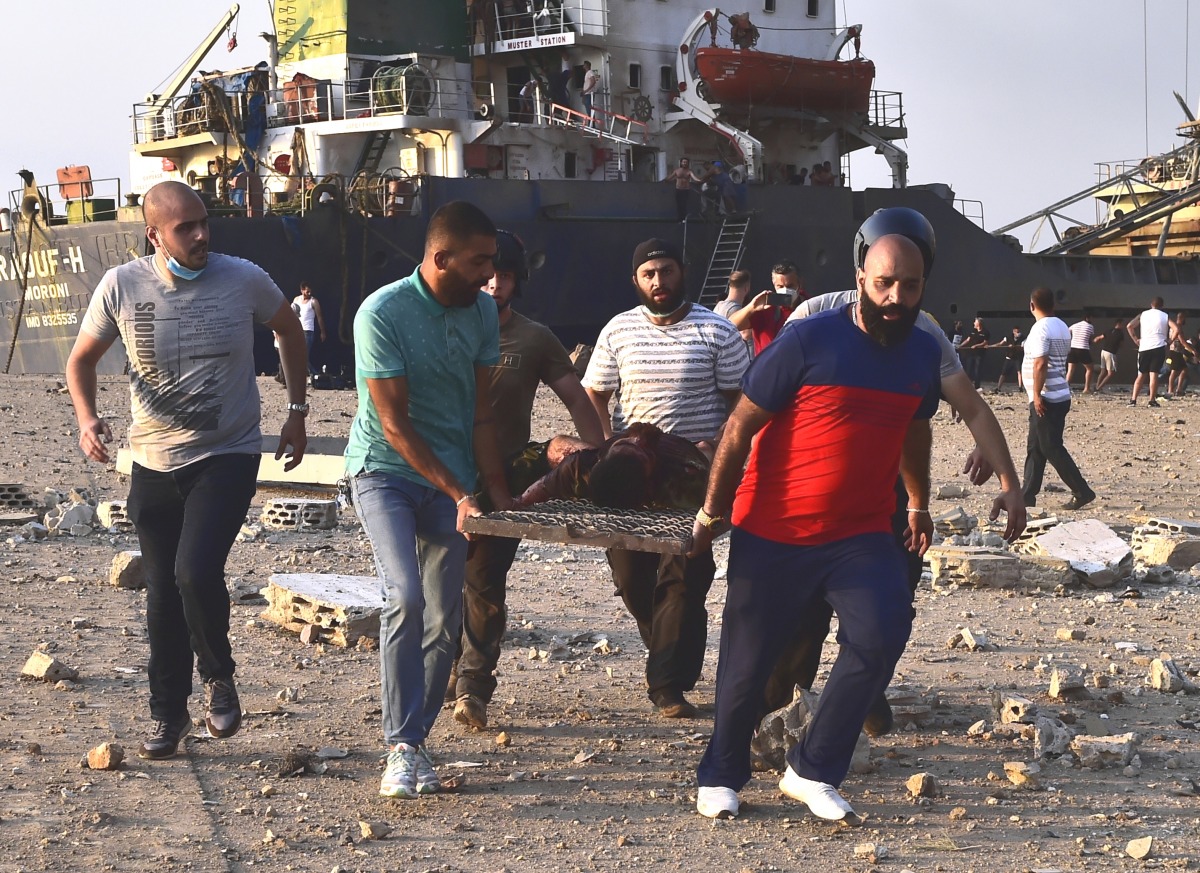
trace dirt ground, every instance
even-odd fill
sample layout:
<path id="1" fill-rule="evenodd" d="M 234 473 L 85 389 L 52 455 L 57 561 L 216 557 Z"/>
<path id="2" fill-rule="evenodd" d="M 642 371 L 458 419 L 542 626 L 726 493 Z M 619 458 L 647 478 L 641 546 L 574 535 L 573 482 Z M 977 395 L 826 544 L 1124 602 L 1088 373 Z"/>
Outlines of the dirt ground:
<path id="1" fill-rule="evenodd" d="M 377 654 L 312 645 L 260 618 L 264 601 L 234 602 L 232 626 L 245 723 L 236 738 L 210 741 L 198 727 L 183 754 L 165 763 L 139 760 L 134 753 L 148 727 L 143 593 L 109 587 L 106 576 L 114 552 L 137 547 L 134 535 L 95 534 L 19 544 L 0 527 L 4 626 L 0 646 L 0 870 L 310 870 L 499 871 L 658 870 L 858 870 L 872 867 L 860 844 L 887 847 L 877 866 L 894 871 L 1060 871 L 1200 868 L 1200 757 L 1196 744 L 1200 697 L 1166 695 L 1146 687 L 1149 659 L 1166 650 L 1186 669 L 1196 668 L 1198 579 L 1142 588 L 1139 600 L 1088 590 L 1041 594 L 921 588 L 914 633 L 895 680 L 933 702 L 933 723 L 872 741 L 873 772 L 848 777 L 843 790 L 867 822 L 856 830 L 822 824 L 779 794 L 773 774 L 760 774 L 743 790 L 743 814 L 734 821 L 710 821 L 696 815 L 694 770 L 709 733 L 724 579 L 718 578 L 710 597 L 708 659 L 695 696 L 703 715 L 696 721 L 661 721 L 645 698 L 642 645 L 610 582 L 600 551 L 526 542 L 510 575 L 510 626 L 487 731 L 467 731 L 444 712 L 429 740 L 443 776 L 462 776 L 458 791 L 411 801 L 390 801 L 377 796 L 382 750 Z M 1115 394 L 1078 399 L 1068 421 L 1068 444 L 1100 498 L 1079 516 L 1101 518 L 1124 534 L 1150 515 L 1195 518 L 1200 402 L 1195 396 L 1150 410 Z M 102 500 L 125 498 L 128 482 L 111 469 L 85 461 L 78 449 L 69 399 L 53 378 L 0 377 L 0 479 L 29 489 L 85 487 Z M 970 724 L 990 718 L 994 689 L 1013 690 L 1093 733 L 1137 732 L 1141 756 L 1130 769 L 1084 770 L 1064 759 L 1043 764 L 1040 790 L 1019 789 L 1004 778 L 1004 762 L 1035 760 L 1030 740 L 967 735 Z M 373 573 L 369 546 L 350 514 L 330 533 L 275 533 L 235 546 L 227 566 L 231 589 L 262 588 L 273 572 Z M 970 436 L 942 409 L 935 420 L 934 486 L 955 482 Z M 1086 702 L 1064 703 L 1048 697 L 1049 665 L 1065 662 L 1112 680 Z M 345 437 L 356 401 L 352 392 L 317 392 L 310 434 Z M 70 690 L 18 677 L 23 662 L 39 646 L 81 672 Z M 1023 395 L 988 396 L 1021 463 L 1026 426 Z M 100 406 L 122 440 L 128 423 L 128 389 L 114 378 L 102 381 Z M 323 775 L 280 775 L 285 755 L 333 747 L 348 754 L 328 759 Z M 83 770 L 80 757 L 105 740 L 123 744 L 129 760 L 116 772 Z M 618 651 L 601 656 L 583 642 L 543 661 L 552 639 L 603 632 Z M 946 640 L 961 624 L 988 632 L 994 651 L 947 650 Z M 539 402 L 535 438 L 566 429 L 567 418 L 551 397 Z M 933 507 L 985 514 L 995 483 Z M 262 379 L 267 432 L 278 430 L 283 400 L 279 386 Z M 932 773 L 941 792 L 918 803 L 904 788 L 907 778 Z M 1129 840 L 1153 837 L 1151 856 L 1136 862 L 1125 853 Z M 383 840 L 363 839 L 360 820 L 391 826 Z M 1056 628 L 1084 629 L 1083 640 L 1058 642 Z M 263 488 L 251 518 L 278 491 Z M 1070 495 L 1045 493 L 1050 508 Z"/>

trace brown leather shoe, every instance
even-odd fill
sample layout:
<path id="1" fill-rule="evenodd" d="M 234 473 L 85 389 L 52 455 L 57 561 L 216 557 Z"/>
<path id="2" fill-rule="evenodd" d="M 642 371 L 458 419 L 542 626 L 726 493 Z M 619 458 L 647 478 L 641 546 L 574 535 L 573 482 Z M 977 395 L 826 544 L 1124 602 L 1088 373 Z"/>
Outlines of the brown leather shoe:
<path id="1" fill-rule="evenodd" d="M 686 699 L 681 692 L 674 690 L 660 691 L 652 697 L 652 701 L 661 717 L 672 719 L 692 719 L 698 717 L 698 711 L 695 706 Z"/>

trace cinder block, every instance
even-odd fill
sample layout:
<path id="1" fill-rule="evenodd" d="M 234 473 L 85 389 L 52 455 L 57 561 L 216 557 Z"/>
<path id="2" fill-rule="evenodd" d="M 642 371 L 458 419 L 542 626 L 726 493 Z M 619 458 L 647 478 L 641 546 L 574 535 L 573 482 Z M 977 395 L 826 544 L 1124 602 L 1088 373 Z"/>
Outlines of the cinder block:
<path id="1" fill-rule="evenodd" d="M 118 530 L 131 530 L 135 527 L 130 520 L 127 513 L 126 501 L 122 500 L 101 501 L 96 508 L 96 515 L 100 525 L 106 528 L 114 528 Z"/>
<path id="2" fill-rule="evenodd" d="M 337 500 L 283 499 L 275 499 L 266 503 L 261 514 L 261 521 L 264 526 L 278 530 L 326 530 L 337 526 Z"/>
<path id="3" fill-rule="evenodd" d="M 262 617 L 298 633 L 311 624 L 320 627 L 322 640 L 339 646 L 355 645 L 362 637 L 378 638 L 380 614 L 384 605 L 383 585 L 378 578 L 328 574 L 273 574 L 263 592 L 269 604 Z"/>
<path id="4" fill-rule="evenodd" d="M 36 511 L 42 508 L 36 503 L 29 497 L 22 484 L 0 483 L 0 508 L 12 510 L 31 510 Z"/>

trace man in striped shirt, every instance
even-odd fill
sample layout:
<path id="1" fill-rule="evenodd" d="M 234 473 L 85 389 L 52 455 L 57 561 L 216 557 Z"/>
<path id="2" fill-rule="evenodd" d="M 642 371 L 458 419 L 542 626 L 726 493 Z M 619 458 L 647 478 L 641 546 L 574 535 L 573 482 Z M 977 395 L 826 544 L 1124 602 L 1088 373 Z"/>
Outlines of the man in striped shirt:
<path id="1" fill-rule="evenodd" d="M 1043 481 L 1045 466 L 1049 462 L 1072 493 L 1072 498 L 1063 505 L 1063 509 L 1074 510 L 1091 503 L 1096 495 L 1088 485 L 1063 443 L 1065 421 L 1071 405 L 1070 391 L 1065 375 L 1067 358 L 1071 347 L 1071 333 L 1064 322 L 1054 316 L 1054 296 L 1052 291 L 1043 287 L 1032 291 L 1030 308 L 1036 320 L 1024 344 L 1023 379 L 1030 401 L 1029 428 L 1024 474 L 1023 492 L 1026 506 L 1034 506 Z"/>
<path id="2" fill-rule="evenodd" d="M 725 318 L 686 300 L 682 254 L 675 244 L 651 238 L 634 249 L 633 278 L 640 306 L 615 316 L 601 331 L 583 381 L 603 424 L 606 439 L 638 422 L 656 425 L 660 430 L 702 445 L 713 443 L 740 393 L 740 382 L 750 360 L 739 331 Z M 695 707 L 683 697 L 700 677 L 706 642 L 707 618 L 704 602 L 716 571 L 710 549 L 693 558 L 609 549 L 607 555 L 614 583 L 636 623 L 649 652 L 646 665 L 648 694 L 662 717 L 689 718 L 696 716 Z M 608 408 L 615 394 L 615 408 Z"/>

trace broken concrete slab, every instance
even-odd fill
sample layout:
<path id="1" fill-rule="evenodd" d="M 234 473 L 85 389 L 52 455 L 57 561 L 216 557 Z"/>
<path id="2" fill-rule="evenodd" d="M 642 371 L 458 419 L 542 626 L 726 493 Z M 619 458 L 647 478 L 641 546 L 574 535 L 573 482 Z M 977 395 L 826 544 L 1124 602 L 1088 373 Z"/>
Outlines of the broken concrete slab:
<path id="1" fill-rule="evenodd" d="M 146 588 L 146 583 L 142 560 L 142 553 L 138 550 L 125 550 L 115 555 L 110 566 L 109 581 L 113 586 L 131 590 L 139 590 Z"/>
<path id="2" fill-rule="evenodd" d="M 264 504 L 260 519 L 263 526 L 277 530 L 299 531 L 310 530 L 329 530 L 337 527 L 338 517 L 337 501 L 293 498 L 271 499 Z"/>
<path id="3" fill-rule="evenodd" d="M 794 690 L 793 700 L 788 704 L 764 716 L 751 740 L 751 766 L 754 771 L 782 771 L 787 767 L 786 754 L 795 744 L 803 740 L 816 707 L 819 696 L 797 686 Z M 870 772 L 872 765 L 870 761 L 870 742 L 865 733 L 859 733 L 850 765 L 851 772 L 859 774 Z"/>
<path id="4" fill-rule="evenodd" d="M 96 520 L 96 512 L 94 507 L 85 502 L 69 502 L 65 501 L 46 513 L 44 520 L 46 526 L 52 533 L 65 534 L 70 532 L 73 536 L 75 527 L 86 527 L 89 531 Z"/>
<path id="5" fill-rule="evenodd" d="M 64 664 L 45 652 L 41 651 L 34 651 L 21 669 L 22 675 L 41 680 L 55 682 L 62 680 L 74 680 L 78 678 L 78 671 Z"/>
<path id="6" fill-rule="evenodd" d="M 1039 713 L 1037 705 L 1031 700 L 1011 692 L 998 692 L 993 693 L 993 708 L 1001 724 L 1035 724 Z"/>
<path id="7" fill-rule="evenodd" d="M 1020 554 L 1029 554 L 1038 552 L 1035 543 L 1040 535 L 1060 524 L 1060 520 L 1057 516 L 1052 515 L 1042 518 L 1032 518 L 1028 520 L 1026 528 L 1012 545 L 1012 550 Z"/>
<path id="8" fill-rule="evenodd" d="M 31 510 L 6 510 L 0 509 L 0 526 L 27 526 L 32 523 L 38 523 L 41 517 L 35 512 Z"/>
<path id="9" fill-rule="evenodd" d="M 1015 762 L 1005 762 L 1003 766 L 1005 774 L 1009 781 L 1016 786 L 1028 789 L 1035 789 L 1040 787 L 1041 766 L 1035 763 Z"/>
<path id="10" fill-rule="evenodd" d="M 1067 753 L 1070 749 L 1070 743 L 1076 733 L 1060 719 L 1043 716 L 1038 716 L 1035 721 L 1034 730 L 1034 746 L 1035 756 L 1040 759 L 1057 758 Z"/>
<path id="11" fill-rule="evenodd" d="M 1187 570 L 1200 561 L 1200 536 L 1194 536 L 1184 533 L 1169 533 L 1157 528 L 1151 528 L 1143 525 L 1135 528 L 1131 540 L 1133 554 L 1136 562 L 1147 566 L 1168 565 L 1178 570 Z"/>
<path id="12" fill-rule="evenodd" d="M 1103 769 L 1114 766 L 1126 766 L 1131 762 L 1141 741 L 1136 733 L 1128 732 L 1123 734 L 1112 736 L 1094 736 L 1084 735 L 1076 736 L 1071 742 L 1071 750 L 1079 759 L 1081 765 L 1090 769 Z"/>
<path id="13" fill-rule="evenodd" d="M 1021 568 L 1018 559 L 1012 555 L 996 549 L 969 546 L 939 545 L 929 549 L 925 556 L 930 565 L 934 588 L 942 589 L 954 586 L 993 588 L 1016 588 L 1021 586 Z"/>
<path id="14" fill-rule="evenodd" d="M 263 593 L 269 605 L 262 617 L 298 633 L 307 625 L 319 625 L 323 642 L 339 646 L 355 645 L 361 637 L 379 638 L 379 614 L 384 606 L 383 584 L 379 578 L 336 574 L 302 574 L 272 574 Z"/>
<path id="15" fill-rule="evenodd" d="M 967 627 L 962 627 L 947 640 L 947 649 L 964 648 L 970 651 L 980 651 L 994 648 L 990 642 L 986 633 L 981 630 L 973 630 Z"/>
<path id="16" fill-rule="evenodd" d="M 1148 681 L 1151 688 L 1166 693 L 1177 693 L 1181 691 L 1188 693 L 1195 693 L 1200 690 L 1184 673 L 1169 655 L 1164 653 L 1161 657 L 1152 660 L 1150 666 L 1150 673 Z"/>
<path id="17" fill-rule="evenodd" d="M 1052 671 L 1049 691 L 1050 697 L 1058 699 L 1076 699 L 1090 696 L 1087 690 L 1084 675 L 1081 669 L 1073 666 L 1062 664 L 1054 667 Z"/>
<path id="18" fill-rule="evenodd" d="M 1129 544 L 1107 525 L 1097 519 L 1084 519 L 1060 524 L 1039 534 L 1034 541 L 1033 554 L 1068 560 L 1085 583 L 1096 588 L 1110 587 L 1133 572 L 1133 555 Z"/>

